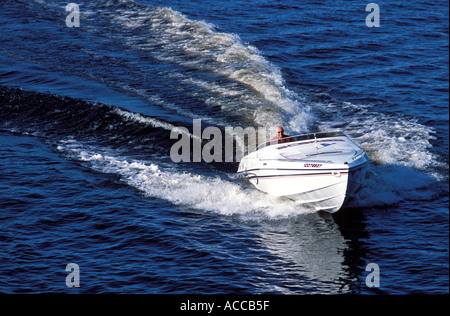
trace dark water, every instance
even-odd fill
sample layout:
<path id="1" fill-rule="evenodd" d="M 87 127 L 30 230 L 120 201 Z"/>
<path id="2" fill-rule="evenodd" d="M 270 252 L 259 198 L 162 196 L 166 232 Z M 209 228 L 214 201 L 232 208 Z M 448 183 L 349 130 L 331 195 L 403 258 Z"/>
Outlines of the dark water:
<path id="1" fill-rule="evenodd" d="M 277 294 L 448 294 L 449 281 L 448 146 L 448 2 L 384 1 L 380 4 L 380 27 L 367 28 L 365 4 L 342 1 L 221 1 L 146 1 L 142 0 L 80 1 L 80 27 L 66 27 L 66 1 L 32 1 L 2 0 L 0 4 L 0 293 Z M 261 193 L 235 175 L 237 163 L 173 163 L 169 156 L 172 143 L 169 132 L 178 126 L 192 130 L 192 119 L 201 119 L 204 126 L 270 127 L 282 123 L 289 133 L 342 130 L 365 149 L 373 161 L 363 190 L 343 209 L 332 217 Z M 80 269 L 80 287 L 66 287 L 66 264 L 77 263 Z M 379 265 L 380 288 L 369 288 L 366 284 L 368 263 Z"/>

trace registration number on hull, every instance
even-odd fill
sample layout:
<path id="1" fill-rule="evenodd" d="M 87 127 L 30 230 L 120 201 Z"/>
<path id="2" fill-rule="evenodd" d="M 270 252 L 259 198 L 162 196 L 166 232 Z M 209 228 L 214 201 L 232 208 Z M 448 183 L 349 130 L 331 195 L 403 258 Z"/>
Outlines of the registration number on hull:
<path id="1" fill-rule="evenodd" d="M 306 163 L 304 164 L 304 168 L 318 168 L 322 167 L 322 164 Z"/>

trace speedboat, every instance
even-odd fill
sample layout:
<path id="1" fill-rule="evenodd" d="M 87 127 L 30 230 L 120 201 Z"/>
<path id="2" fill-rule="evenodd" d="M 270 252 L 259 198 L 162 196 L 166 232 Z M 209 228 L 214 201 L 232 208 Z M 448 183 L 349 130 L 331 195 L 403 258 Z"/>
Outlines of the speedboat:
<path id="1" fill-rule="evenodd" d="M 337 212 L 348 199 L 354 195 L 361 186 L 369 159 L 366 152 L 341 132 L 320 132 L 287 137 L 264 143 L 254 151 L 243 157 L 239 165 L 238 172 L 244 175 L 257 189 L 277 197 L 286 197 L 299 203 L 307 205 L 318 211 L 322 210 L 331 213 Z"/>

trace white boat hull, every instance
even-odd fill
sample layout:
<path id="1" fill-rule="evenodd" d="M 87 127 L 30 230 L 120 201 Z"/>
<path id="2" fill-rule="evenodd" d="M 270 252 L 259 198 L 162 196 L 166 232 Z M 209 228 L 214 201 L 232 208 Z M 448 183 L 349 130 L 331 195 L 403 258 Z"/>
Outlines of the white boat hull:
<path id="1" fill-rule="evenodd" d="M 270 145 L 248 155 L 241 161 L 238 172 L 244 173 L 250 182 L 259 190 L 275 196 L 282 196 L 312 207 L 316 210 L 321 210 L 333 213 L 339 210 L 348 198 L 356 192 L 362 184 L 365 166 L 369 160 L 365 152 L 345 136 L 336 136 L 332 137 L 324 137 L 317 140 L 302 140 L 285 144 Z"/>

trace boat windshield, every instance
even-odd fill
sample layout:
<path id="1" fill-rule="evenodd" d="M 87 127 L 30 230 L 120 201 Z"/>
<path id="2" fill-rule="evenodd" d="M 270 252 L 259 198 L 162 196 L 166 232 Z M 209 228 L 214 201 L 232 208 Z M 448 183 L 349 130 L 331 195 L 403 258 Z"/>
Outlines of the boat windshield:
<path id="1" fill-rule="evenodd" d="M 255 151 L 256 151 L 269 146 L 283 143 L 287 143 L 307 140 L 311 140 L 324 138 L 341 136 L 345 136 L 343 132 L 338 131 L 334 131 L 336 132 L 321 132 L 304 134 L 293 136 L 289 136 L 284 138 L 278 139 L 272 141 L 266 142 L 257 147 Z"/>

